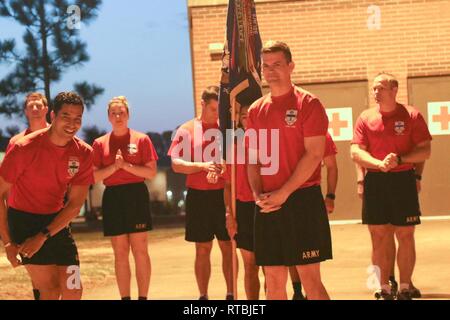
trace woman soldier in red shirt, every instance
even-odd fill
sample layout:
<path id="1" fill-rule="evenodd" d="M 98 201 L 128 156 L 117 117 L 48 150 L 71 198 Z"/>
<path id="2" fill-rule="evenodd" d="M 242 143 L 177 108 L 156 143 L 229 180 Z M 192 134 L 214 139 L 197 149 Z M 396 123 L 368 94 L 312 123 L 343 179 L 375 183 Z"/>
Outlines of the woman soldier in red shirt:
<path id="1" fill-rule="evenodd" d="M 115 257 L 115 268 L 116 278 L 122 300 L 130 300 L 130 290 L 131 274 L 129 260 L 130 248 L 135 259 L 137 280 L 139 295 L 139 300 L 146 300 L 149 288 L 151 269 L 150 258 L 148 252 L 148 238 L 147 231 L 152 229 L 148 189 L 144 183 L 144 179 L 151 179 L 155 176 L 157 155 L 150 139 L 147 135 L 128 128 L 129 112 L 129 106 L 126 97 L 120 96 L 111 99 L 108 105 L 108 117 L 112 127 L 111 132 L 95 140 L 93 145 L 94 153 L 94 176 L 96 182 L 102 181 L 106 187 L 103 197 L 102 204 L 104 235 L 110 236 Z"/>

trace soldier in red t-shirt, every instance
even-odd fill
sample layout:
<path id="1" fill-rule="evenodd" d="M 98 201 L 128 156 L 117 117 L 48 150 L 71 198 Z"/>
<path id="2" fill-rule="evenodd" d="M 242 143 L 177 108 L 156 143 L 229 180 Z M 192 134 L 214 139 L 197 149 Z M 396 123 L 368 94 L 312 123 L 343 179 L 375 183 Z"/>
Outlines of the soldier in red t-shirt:
<path id="1" fill-rule="evenodd" d="M 18 134 L 12 137 L 9 142 L 6 149 L 6 153 L 13 147 L 14 143 L 23 137 L 35 131 L 48 127 L 49 125 L 46 121 L 46 117 L 48 110 L 48 102 L 45 96 L 38 92 L 32 92 L 26 96 L 23 108 L 26 117 L 28 121 L 28 128 L 24 130 Z M 33 289 L 33 293 L 35 300 L 39 300 L 39 292 L 32 283 Z"/>
<path id="2" fill-rule="evenodd" d="M 218 86 L 211 86 L 202 92 L 202 112 L 201 116 L 185 123 L 177 130 L 168 153 L 172 160 L 172 167 L 175 172 L 187 175 L 186 184 L 188 189 L 186 199 L 186 230 L 185 237 L 186 241 L 195 243 L 196 247 L 195 270 L 196 278 L 200 294 L 200 300 L 208 300 L 208 287 L 211 270 L 210 255 L 214 237 L 217 237 L 223 260 L 223 268 L 227 289 L 226 299 L 233 300 L 232 250 L 230 238 L 227 232 L 225 222 L 224 187 L 224 179 L 221 175 L 223 168 L 218 137 L 220 133 L 218 122 Z"/>
<path id="3" fill-rule="evenodd" d="M 256 200 L 257 208 L 255 216 L 255 251 L 256 263 L 264 267 L 267 286 L 267 299 L 287 299 L 286 286 L 289 266 L 296 266 L 309 299 L 330 299 L 321 281 L 319 263 L 332 258 L 331 236 L 327 212 L 320 186 L 320 163 L 323 159 L 328 122 L 324 107 L 316 97 L 304 90 L 293 85 L 291 81 L 291 74 L 295 66 L 289 48 L 284 42 L 270 42 L 265 45 L 262 51 L 263 65 L 263 73 L 271 92 L 254 103 L 249 110 L 248 130 L 255 130 L 259 137 L 257 147 L 252 143 L 248 144 L 250 153 L 258 153 L 258 164 L 248 164 L 248 177 Z M 269 164 L 262 158 L 267 152 L 271 153 L 273 159 Z"/>
<path id="4" fill-rule="evenodd" d="M 112 98 L 108 105 L 108 116 L 113 131 L 97 139 L 93 142 L 94 158 L 94 170 L 95 182 L 103 181 L 106 187 L 103 194 L 102 205 L 104 236 L 110 236 L 115 258 L 115 271 L 119 290 L 122 300 L 130 300 L 130 287 L 131 275 L 129 259 L 130 248 L 135 260 L 139 300 L 147 300 L 151 273 L 151 264 L 148 252 L 148 231 L 152 229 L 152 223 L 150 211 L 149 193 L 144 180 L 153 178 L 156 174 L 156 166 L 157 154 L 149 137 L 145 134 L 128 128 L 129 112 L 128 100 L 122 96 Z"/>
<path id="5" fill-rule="evenodd" d="M 254 223 L 255 201 L 251 188 L 248 181 L 247 166 L 245 159 L 240 159 L 244 161 L 237 163 L 235 160 L 236 176 L 236 207 L 235 220 L 231 212 L 232 205 L 231 188 L 231 164 L 227 165 L 227 169 L 225 174 L 226 180 L 224 197 L 227 210 L 227 226 L 228 234 L 236 240 L 236 245 L 240 250 L 244 266 L 244 284 L 246 295 L 248 300 L 259 300 L 260 283 L 259 278 L 259 266 L 256 265 L 254 251 Z M 243 103 L 239 108 L 237 117 L 238 121 L 238 128 L 245 131 L 247 127 L 248 110 L 251 105 Z M 244 139 L 237 139 L 235 150 L 235 159 L 238 159 L 238 152 L 245 150 Z"/>
<path id="6" fill-rule="evenodd" d="M 398 292 L 398 283 L 395 276 L 396 257 L 397 249 L 396 244 L 395 237 L 391 237 L 391 242 L 389 246 L 389 254 L 391 258 L 391 270 L 389 278 L 389 284 L 391 288 L 391 295 L 396 296 Z M 364 178 L 367 171 L 355 162 L 357 181 L 357 193 L 360 199 L 363 199 L 364 189 Z M 421 190 L 421 182 L 425 164 L 425 161 L 420 163 L 414 163 L 414 170 L 416 181 L 416 189 L 419 194 Z M 409 290 L 412 298 L 421 298 L 422 296 L 421 291 L 415 286 L 411 280 Z"/>
<path id="7" fill-rule="evenodd" d="M 82 100 L 76 93 L 62 93 L 57 95 L 54 101 L 52 114 L 52 125 L 48 128 L 36 131 L 16 141 L 5 157 L 0 170 L 0 197 L 2 198 L 9 192 L 7 211 L 3 201 L 0 202 L 0 234 L 5 244 L 7 257 L 11 264 L 16 267 L 21 263 L 25 266 L 34 284 L 39 291 L 41 300 L 56 299 L 80 299 L 82 292 L 77 248 L 71 234 L 69 226 L 70 221 L 78 215 L 87 195 L 89 186 L 93 183 L 92 148 L 74 136 L 81 126 L 84 105 Z M 67 201 L 64 205 L 64 197 L 67 192 Z M 19 252 L 22 262 L 16 257 Z"/>
<path id="8" fill-rule="evenodd" d="M 398 241 L 398 264 L 400 272 L 400 289 L 396 299 L 403 300 L 411 300 L 410 284 L 415 263 L 414 226 L 420 223 L 420 211 L 414 169 L 414 164 L 423 162 L 430 157 L 431 149 L 431 137 L 425 121 L 419 111 L 412 107 L 399 104 L 396 100 L 398 89 L 398 82 L 393 75 L 381 73 L 373 81 L 373 91 L 377 107 L 369 109 L 363 112 L 358 119 L 355 126 L 351 149 L 352 159 L 359 165 L 367 170 L 364 180 L 363 207 L 363 223 L 368 224 L 372 239 L 373 252 L 372 259 L 374 264 L 380 268 L 380 280 L 381 288 L 376 294 L 377 299 L 391 300 L 395 298 L 391 291 L 389 283 L 392 261 L 392 242 L 395 234 Z"/>

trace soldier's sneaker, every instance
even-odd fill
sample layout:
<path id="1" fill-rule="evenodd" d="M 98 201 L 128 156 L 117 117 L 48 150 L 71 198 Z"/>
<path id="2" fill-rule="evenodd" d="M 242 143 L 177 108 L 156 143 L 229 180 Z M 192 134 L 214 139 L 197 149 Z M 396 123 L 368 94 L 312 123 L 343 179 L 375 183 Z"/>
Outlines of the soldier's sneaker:
<path id="1" fill-rule="evenodd" d="M 303 294 L 302 292 L 295 292 L 293 295 L 292 300 L 307 300 L 307 299 Z"/>
<path id="2" fill-rule="evenodd" d="M 422 297 L 421 292 L 420 290 L 413 285 L 411 285 L 409 290 L 410 292 L 411 297 L 415 299 L 421 298 Z"/>
<path id="3" fill-rule="evenodd" d="M 389 284 L 391 288 L 391 295 L 396 296 L 398 293 L 398 284 L 396 280 L 394 279 L 390 279 L 389 282 Z"/>
<path id="4" fill-rule="evenodd" d="M 390 293 L 384 290 L 379 290 L 374 293 L 374 298 L 375 296 L 376 300 L 395 300 L 395 296 L 394 296 Z"/>
<path id="5" fill-rule="evenodd" d="M 410 290 L 406 289 L 404 290 L 403 290 L 399 292 L 398 292 L 397 296 L 397 300 L 412 300 L 412 299 L 411 295 Z"/>

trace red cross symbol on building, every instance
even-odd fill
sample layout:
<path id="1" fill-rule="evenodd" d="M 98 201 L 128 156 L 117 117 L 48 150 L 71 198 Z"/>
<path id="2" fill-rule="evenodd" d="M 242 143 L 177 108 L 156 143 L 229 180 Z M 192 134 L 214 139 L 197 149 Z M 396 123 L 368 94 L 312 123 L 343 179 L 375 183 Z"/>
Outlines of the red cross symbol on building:
<path id="1" fill-rule="evenodd" d="M 349 126 L 348 121 L 344 121 L 340 120 L 340 114 L 338 113 L 332 113 L 332 118 L 330 122 L 329 123 L 329 129 L 330 127 L 333 131 L 333 136 L 335 137 L 339 137 L 341 134 L 341 129 L 346 128 Z"/>
<path id="2" fill-rule="evenodd" d="M 433 115 L 433 122 L 440 122 L 441 128 L 441 130 L 447 130 L 449 129 L 450 117 L 449 111 L 447 106 L 441 106 L 440 109 L 440 114 L 438 115 Z"/>

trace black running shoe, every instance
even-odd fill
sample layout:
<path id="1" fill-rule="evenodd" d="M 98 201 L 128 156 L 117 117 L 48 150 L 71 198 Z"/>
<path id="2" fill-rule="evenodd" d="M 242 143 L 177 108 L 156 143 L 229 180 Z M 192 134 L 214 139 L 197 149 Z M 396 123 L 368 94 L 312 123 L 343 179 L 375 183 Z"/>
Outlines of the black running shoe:
<path id="1" fill-rule="evenodd" d="M 374 297 L 378 300 L 395 300 L 395 296 L 394 296 L 386 291 L 382 290 L 379 290 L 374 293 Z"/>
<path id="2" fill-rule="evenodd" d="M 227 294 L 225 300 L 235 300 L 234 297 L 234 295 L 232 294 Z"/>
<path id="3" fill-rule="evenodd" d="M 37 289 L 33 289 L 33 292 L 34 300 L 40 300 L 40 291 Z"/>
<path id="4" fill-rule="evenodd" d="M 394 279 L 390 279 L 389 282 L 389 284 L 391 288 L 391 295 L 396 296 L 398 293 L 398 284 L 396 280 Z"/>
<path id="5" fill-rule="evenodd" d="M 411 297 L 415 299 L 421 298 L 422 297 L 421 292 L 420 290 L 413 285 L 411 285 L 409 289 Z"/>
<path id="6" fill-rule="evenodd" d="M 403 290 L 399 292 L 398 292 L 397 296 L 397 300 L 412 300 L 412 296 L 411 295 L 410 290 L 406 289 L 404 290 Z"/>
<path id="7" fill-rule="evenodd" d="M 209 296 L 203 295 L 201 296 L 200 296 L 198 300 L 209 300 L 208 297 Z"/>
<path id="8" fill-rule="evenodd" d="M 302 292 L 294 292 L 292 299 L 293 300 L 307 300 L 305 296 L 304 296 Z"/>

